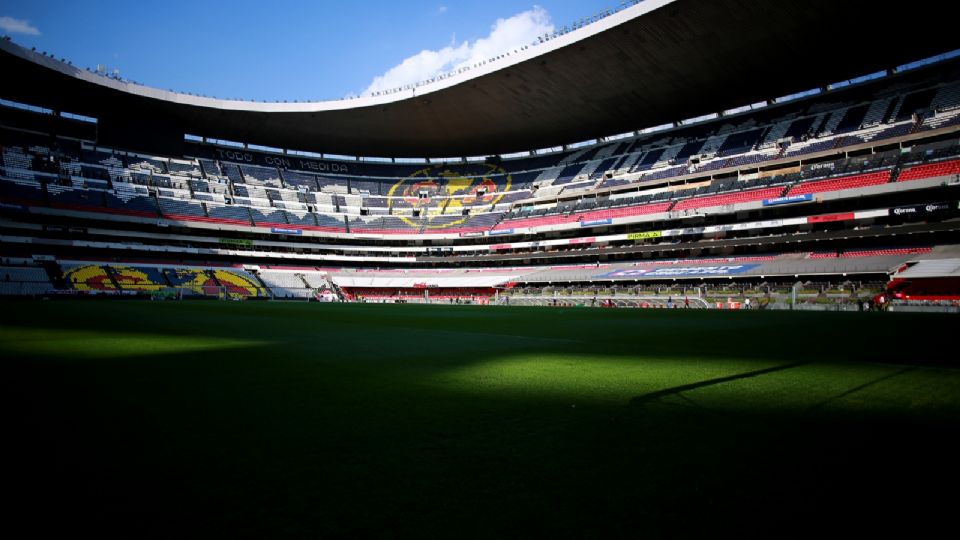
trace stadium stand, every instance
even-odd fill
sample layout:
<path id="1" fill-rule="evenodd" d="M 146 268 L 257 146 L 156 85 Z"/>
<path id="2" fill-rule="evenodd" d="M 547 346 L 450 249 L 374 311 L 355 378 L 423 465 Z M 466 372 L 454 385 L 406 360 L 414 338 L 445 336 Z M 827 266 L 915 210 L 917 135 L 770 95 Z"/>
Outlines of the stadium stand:
<path id="1" fill-rule="evenodd" d="M 935 177 L 960 175 L 960 160 L 950 160 L 952 161 L 939 162 L 915 166 L 902 170 L 898 176 L 896 181 L 900 182 Z"/>
<path id="2" fill-rule="evenodd" d="M 517 156 L 404 163 L 377 160 L 305 157 L 185 140 L 182 154 L 157 155 L 96 144 L 94 136 L 37 135 L 41 132 L 10 121 L 0 128 L 0 203 L 8 219 L 3 226 L 4 242 L 24 256 L 31 246 L 60 255 L 63 283 L 53 276 L 21 290 L 114 293 L 153 293 L 173 290 L 185 295 L 256 298 L 313 298 L 336 287 L 326 270 L 266 268 L 251 273 L 228 266 L 250 262 L 334 263 L 337 273 L 354 266 L 405 266 L 522 265 L 555 278 L 594 280 L 601 262 L 643 268 L 761 263 L 764 273 L 794 275 L 804 272 L 890 272 L 889 263 L 939 254 L 916 244 L 949 246 L 957 207 L 954 187 L 960 174 L 960 86 L 957 67 L 897 74 L 896 82 L 872 81 L 783 103 L 625 135 L 619 139 Z M 900 227 L 924 236 L 890 243 L 884 232 Z M 871 237 L 849 246 L 838 246 L 832 232 Z M 118 249 L 139 254 L 150 264 L 104 256 Z M 594 263 L 574 271 L 538 266 L 553 262 Z M 371 284 L 366 297 L 390 299 L 390 294 Z M 749 259 L 758 248 L 777 254 L 771 260 Z M 73 254 L 87 252 L 100 263 L 75 262 Z M 398 297 L 408 301 L 424 291 L 405 291 Z M 11 283 L 34 283 L 12 275 Z M 803 241 L 799 254 L 788 251 Z"/>
<path id="3" fill-rule="evenodd" d="M 239 207 L 247 207 L 255 223 L 265 226 L 283 224 L 310 227 L 327 227 L 308 213 L 312 210 L 352 216 L 364 208 L 375 213 L 407 208 L 447 214 L 462 208 L 473 208 L 471 221 L 494 205 L 597 188 L 616 188 L 638 182 L 647 183 L 761 163 L 778 158 L 796 157 L 855 144 L 900 136 L 922 126 L 933 129 L 929 120 L 960 110 L 960 85 L 932 80 L 918 83 L 903 99 L 881 94 L 857 105 L 822 103 L 756 122 L 727 123 L 714 128 L 708 125 L 681 128 L 676 137 L 646 137 L 571 151 L 550 156 L 502 160 L 506 174 L 487 174 L 491 168 L 474 164 L 446 164 L 424 168 L 395 164 L 365 164 L 357 177 L 343 173 L 319 177 L 309 172 L 206 158 L 158 157 L 80 145 L 75 157 L 39 144 L 16 143 L 21 134 L 7 131 L 3 138 L 4 180 L 34 182 L 46 187 L 50 207 L 89 210 L 152 217 L 158 213 L 181 221 L 217 219 L 224 223 L 244 224 L 248 218 Z M 813 178 L 789 189 L 788 194 L 816 193 L 869 186 L 880 176 L 850 177 L 845 180 L 815 182 Z M 749 201 L 750 194 L 718 196 L 698 192 L 696 201 L 677 200 L 676 211 Z M 957 167 L 911 164 L 896 175 L 898 181 L 957 173 Z M 401 220 L 386 219 L 379 222 L 354 223 L 359 230 L 406 234 L 411 227 Z M 64 190 L 55 177 L 37 171 L 37 163 L 68 174 L 80 192 Z M 432 196 L 412 204 L 409 195 L 398 196 L 397 186 L 430 191 Z M 8 197 L 33 202 L 44 199 L 25 189 L 16 198 L 5 185 Z M 436 234 L 447 219 L 431 219 L 435 226 L 425 227 L 423 233 Z M 144 192 L 121 191 L 118 186 L 127 182 L 143 188 Z M 565 221 L 553 217 L 532 222 L 550 225 Z M 352 191 L 378 195 L 367 199 L 353 198 Z M 415 183 L 403 179 L 412 174 L 426 174 Z M 624 171 L 604 177 L 617 163 Z M 340 194 L 333 198 L 322 198 L 326 189 Z M 451 228 L 466 228 L 465 224 L 450 220 Z M 525 191 L 536 180 L 539 189 Z M 918 111 L 923 117 L 919 124 L 913 118 Z M 52 146 L 70 148 L 67 141 Z M 220 206 L 232 200 L 237 207 Z M 485 195 L 475 196 L 481 186 Z M 778 149 L 781 140 L 791 141 Z M 213 203 L 205 209 L 199 202 Z M 510 185 L 511 192 L 498 191 Z M 638 177 L 623 177 L 638 172 Z"/>
<path id="4" fill-rule="evenodd" d="M 675 210 L 697 209 L 716 206 L 720 206 L 753 201 L 759 201 L 765 199 L 776 198 L 783 192 L 783 188 L 766 188 L 764 189 L 743 191 L 725 194 L 687 199 L 679 201 L 673 208 Z"/>
<path id="5" fill-rule="evenodd" d="M 34 296 L 47 294 L 53 292 L 55 288 L 45 270 L 39 267 L 26 265 L 14 266 L 6 264 L 0 265 L 0 296 Z"/>
<path id="6" fill-rule="evenodd" d="M 96 264 L 74 263 L 67 264 L 61 264 L 63 271 L 65 281 L 69 287 L 77 291 L 99 292 L 112 291 L 116 291 L 117 287 L 114 281 L 104 267 Z"/>
<path id="7" fill-rule="evenodd" d="M 287 270 L 261 270 L 258 275 L 263 282 L 268 288 L 273 297 L 286 298 L 307 298 L 312 296 L 314 288 L 307 282 L 301 273 Z"/>
<path id="8" fill-rule="evenodd" d="M 834 191 L 857 188 L 881 184 L 888 182 L 890 178 L 890 171 L 884 171 L 880 172 L 872 173 L 862 175 L 843 177 L 825 180 L 799 183 L 788 190 L 788 195 L 796 195 Z"/>
<path id="9" fill-rule="evenodd" d="M 107 270 L 111 273 L 114 280 L 121 290 L 148 291 L 158 291 L 169 286 L 162 272 L 159 268 L 155 268 L 138 266 L 106 266 Z"/>

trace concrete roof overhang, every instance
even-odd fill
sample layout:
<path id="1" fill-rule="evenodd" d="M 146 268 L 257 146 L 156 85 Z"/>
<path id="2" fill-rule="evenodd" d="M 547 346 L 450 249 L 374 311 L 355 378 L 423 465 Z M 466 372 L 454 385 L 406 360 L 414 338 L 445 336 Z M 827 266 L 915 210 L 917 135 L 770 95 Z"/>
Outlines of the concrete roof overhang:
<path id="1" fill-rule="evenodd" d="M 646 0 L 589 25 L 439 81 L 388 95 L 322 102 L 268 103 L 210 98 L 156 89 L 97 75 L 5 41 L 0 43 L 0 72 L 5 73 L 0 98 L 98 118 L 100 126 L 123 125 L 125 133 L 154 131 L 181 140 L 184 133 L 275 147 L 345 155 L 397 157 L 448 157 L 486 155 L 544 148 L 621 133 L 711 113 L 844 80 L 960 47 L 952 17 L 935 15 L 943 3 L 918 0 L 891 10 L 865 0 Z"/>

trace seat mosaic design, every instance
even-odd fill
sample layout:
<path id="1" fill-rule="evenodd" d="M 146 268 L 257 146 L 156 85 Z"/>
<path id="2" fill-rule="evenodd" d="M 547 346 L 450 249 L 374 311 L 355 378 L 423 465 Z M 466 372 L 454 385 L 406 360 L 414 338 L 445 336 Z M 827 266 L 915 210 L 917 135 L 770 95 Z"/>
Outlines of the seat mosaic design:
<path id="1" fill-rule="evenodd" d="M 144 291 L 154 292 L 167 288 L 165 281 L 159 269 L 155 268 L 124 266 L 111 266 L 114 278 L 121 289 L 125 290 Z"/>
<path id="2" fill-rule="evenodd" d="M 263 297 L 268 295 L 257 283 L 255 278 L 243 271 L 222 269 L 209 270 L 197 268 L 169 268 L 164 271 L 173 286 L 190 293 L 208 296 L 221 296 L 225 294 L 230 297 Z"/>
<path id="3" fill-rule="evenodd" d="M 73 290 L 82 291 L 115 291 L 116 289 L 105 267 L 93 264 L 70 266 L 64 265 L 64 277 L 66 281 Z"/>
<path id="4" fill-rule="evenodd" d="M 511 188 L 513 184 L 512 176 L 499 166 L 493 165 L 484 165 L 487 170 L 482 176 L 467 176 L 444 165 L 423 168 L 395 183 L 387 192 L 387 206 L 389 211 L 408 209 L 419 209 L 424 213 L 426 224 L 421 219 L 398 216 L 407 225 L 418 229 L 422 226 L 425 230 L 454 228 L 463 225 L 469 217 L 462 214 L 463 209 L 478 206 L 490 206 L 498 203 Z M 444 219 L 439 216 L 457 216 L 456 220 Z"/>

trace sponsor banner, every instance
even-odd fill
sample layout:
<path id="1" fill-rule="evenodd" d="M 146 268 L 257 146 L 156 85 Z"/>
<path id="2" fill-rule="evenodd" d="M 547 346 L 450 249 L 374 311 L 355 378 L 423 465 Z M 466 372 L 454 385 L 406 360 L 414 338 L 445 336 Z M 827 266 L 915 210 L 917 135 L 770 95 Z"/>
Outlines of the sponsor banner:
<path id="1" fill-rule="evenodd" d="M 596 241 L 596 237 L 586 237 L 584 238 L 578 238 L 570 239 L 568 243 L 569 245 L 584 244 L 590 244 Z"/>
<path id="2" fill-rule="evenodd" d="M 59 233 L 82 234 L 87 234 L 87 228 L 83 227 L 66 227 L 50 225 L 44 225 L 43 228 L 45 231 Z"/>
<path id="3" fill-rule="evenodd" d="M 889 215 L 889 209 L 884 209 L 880 210 L 876 210 L 864 211 L 855 212 L 855 219 L 866 219 L 880 217 L 885 217 Z"/>
<path id="4" fill-rule="evenodd" d="M 365 170 L 370 168 L 358 163 L 346 163 L 333 161 L 313 159 L 298 156 L 270 154 L 250 151 L 238 148 L 227 148 L 195 143 L 187 143 L 186 153 L 192 156 L 271 167 L 322 173 L 362 174 L 375 172 Z"/>
<path id="5" fill-rule="evenodd" d="M 769 220 L 765 221 L 748 223 L 740 223 L 734 225 L 733 230 L 747 230 L 757 228 L 762 228 L 779 227 L 784 225 L 783 220 Z M 803 223 L 804 219 L 799 221 Z"/>
<path id="6" fill-rule="evenodd" d="M 921 213 L 920 205 L 913 205 L 915 206 L 901 207 L 894 208 L 890 210 L 890 214 L 894 216 L 899 216 L 915 214 Z"/>
<path id="7" fill-rule="evenodd" d="M 760 266 L 760 264 L 742 264 L 738 265 L 705 266 L 697 267 L 675 267 L 640 269 L 624 269 L 599 275 L 592 276 L 598 279 L 627 278 L 665 278 L 695 276 L 721 276 L 739 274 Z"/>
<path id="8" fill-rule="evenodd" d="M 511 249 L 512 248 L 511 244 L 498 244 L 496 245 L 492 245 L 488 248 L 492 251 Z"/>
<path id="9" fill-rule="evenodd" d="M 220 238 L 219 241 L 220 244 L 226 246 L 253 247 L 253 241 L 246 239 Z"/>
<path id="10" fill-rule="evenodd" d="M 512 229 L 503 229 L 499 230 L 495 230 L 487 232 L 488 237 L 489 236 L 495 236 L 513 234 L 514 230 Z"/>
<path id="11" fill-rule="evenodd" d="M 581 221 L 580 224 L 581 227 L 586 227 L 602 225 L 608 225 L 612 224 L 612 218 L 605 218 L 607 219 L 602 219 L 585 221 Z"/>
<path id="12" fill-rule="evenodd" d="M 275 227 L 270 229 L 272 233 L 280 234 L 295 235 L 301 235 L 303 231 L 299 229 L 287 228 L 281 228 Z"/>
<path id="13" fill-rule="evenodd" d="M 787 220 L 769 220 L 757 222 L 739 223 L 711 226 L 700 228 L 683 230 L 683 234 L 712 233 L 732 231 L 738 231 L 785 226 L 790 225 L 807 223 L 806 218 L 794 218 Z"/>
<path id="14" fill-rule="evenodd" d="M 627 234 L 627 240 L 640 240 L 658 238 L 663 237 L 664 235 L 663 231 L 650 231 L 646 232 L 631 233 Z"/>
<path id="15" fill-rule="evenodd" d="M 950 210 L 952 205 L 949 203 L 930 203 L 926 204 L 905 206 L 898 207 L 891 209 L 890 214 L 894 216 L 898 216 L 924 214 L 933 213 Z"/>
<path id="16" fill-rule="evenodd" d="M 458 235 L 463 238 L 476 237 L 482 237 L 484 232 L 480 231 L 476 231 L 474 232 L 462 232 Z"/>
<path id="17" fill-rule="evenodd" d="M 845 213 L 828 215 L 818 216 L 811 216 L 807 218 L 807 223 L 821 223 L 842 221 L 851 220 L 855 219 L 855 215 L 851 212 L 852 213 Z"/>
<path id="18" fill-rule="evenodd" d="M 803 195 L 796 195 L 763 200 L 763 205 L 768 206 L 786 204 L 791 204 L 803 202 L 808 202 L 813 200 L 813 194 L 805 194 Z"/>

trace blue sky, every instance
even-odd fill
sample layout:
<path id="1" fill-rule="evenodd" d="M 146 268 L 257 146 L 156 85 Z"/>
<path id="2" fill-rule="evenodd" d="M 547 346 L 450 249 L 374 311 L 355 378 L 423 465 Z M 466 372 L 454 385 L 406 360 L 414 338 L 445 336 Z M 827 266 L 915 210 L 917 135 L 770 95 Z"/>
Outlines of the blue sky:
<path id="1" fill-rule="evenodd" d="M 306 1 L 276 0 L 268 2 L 238 1 L 90 1 L 0 0 L 0 34 L 8 35 L 17 43 L 69 59 L 75 66 L 92 68 L 101 63 L 109 70 L 119 69 L 122 77 L 151 86 L 220 97 L 265 100 L 334 99 L 411 82 L 487 55 L 518 42 L 534 41 L 540 32 L 568 25 L 581 18 L 618 5 L 621 0 L 451 1 Z"/>

